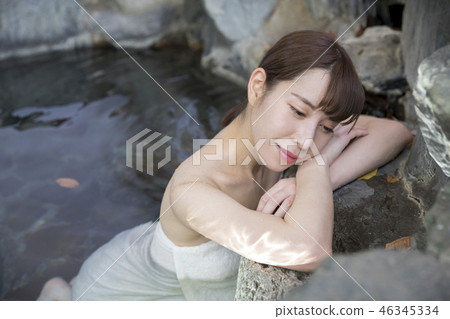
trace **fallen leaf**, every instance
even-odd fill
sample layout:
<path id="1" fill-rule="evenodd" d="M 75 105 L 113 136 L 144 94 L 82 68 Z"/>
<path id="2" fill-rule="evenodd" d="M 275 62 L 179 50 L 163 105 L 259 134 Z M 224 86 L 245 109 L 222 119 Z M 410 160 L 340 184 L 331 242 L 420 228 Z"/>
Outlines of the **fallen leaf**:
<path id="1" fill-rule="evenodd" d="M 386 244 L 385 249 L 388 250 L 395 250 L 404 249 L 409 250 L 411 247 L 411 243 L 412 237 L 410 236 L 405 236 L 407 237 L 402 237 L 396 240 Z"/>
<path id="2" fill-rule="evenodd" d="M 415 139 L 411 140 L 411 143 L 410 141 L 406 147 L 409 148 L 413 145 L 414 141 L 414 140 Z"/>
<path id="3" fill-rule="evenodd" d="M 74 188 L 80 185 L 79 184 L 75 179 L 67 178 L 59 178 L 55 180 L 59 185 L 60 186 L 66 188 Z"/>
<path id="4" fill-rule="evenodd" d="M 355 37 L 360 37 L 364 32 L 365 28 L 362 26 L 360 26 L 355 35 Z"/>
<path id="5" fill-rule="evenodd" d="M 378 170 L 377 168 L 373 170 L 362 176 L 357 179 L 358 180 L 368 180 L 373 177 L 376 176 Z"/>
<path id="6" fill-rule="evenodd" d="M 387 175 L 387 182 L 390 183 L 394 183 L 398 182 L 401 178 L 402 177 L 394 177 L 389 175 L 388 177 Z"/>

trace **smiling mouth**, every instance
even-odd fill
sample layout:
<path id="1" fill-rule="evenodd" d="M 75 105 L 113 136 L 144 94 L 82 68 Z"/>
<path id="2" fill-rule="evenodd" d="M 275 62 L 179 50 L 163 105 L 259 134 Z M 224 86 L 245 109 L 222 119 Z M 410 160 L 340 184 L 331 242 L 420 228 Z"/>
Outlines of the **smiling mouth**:
<path id="1" fill-rule="evenodd" d="M 283 148 L 277 144 L 276 147 L 277 145 L 278 150 L 282 156 L 286 159 L 288 163 L 295 163 L 298 158 L 298 156 L 287 150 Z"/>

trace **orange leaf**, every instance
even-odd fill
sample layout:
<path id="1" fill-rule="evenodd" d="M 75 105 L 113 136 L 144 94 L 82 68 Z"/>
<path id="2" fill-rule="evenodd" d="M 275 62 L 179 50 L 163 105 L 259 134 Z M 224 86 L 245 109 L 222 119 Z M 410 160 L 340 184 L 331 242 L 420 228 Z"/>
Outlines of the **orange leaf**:
<path id="1" fill-rule="evenodd" d="M 55 180 L 59 185 L 60 186 L 66 188 L 74 188 L 80 185 L 79 184 L 75 179 L 67 178 L 59 178 Z"/>
<path id="2" fill-rule="evenodd" d="M 394 183 L 398 182 L 401 178 L 402 177 L 394 177 L 389 175 L 388 177 L 387 175 L 387 182 L 390 183 Z"/>
<path id="3" fill-rule="evenodd" d="M 395 250 L 404 249 L 409 250 L 411 246 L 411 242 L 412 238 L 411 236 L 405 236 L 407 237 L 402 237 L 396 240 L 386 244 L 385 249 L 388 250 Z"/>

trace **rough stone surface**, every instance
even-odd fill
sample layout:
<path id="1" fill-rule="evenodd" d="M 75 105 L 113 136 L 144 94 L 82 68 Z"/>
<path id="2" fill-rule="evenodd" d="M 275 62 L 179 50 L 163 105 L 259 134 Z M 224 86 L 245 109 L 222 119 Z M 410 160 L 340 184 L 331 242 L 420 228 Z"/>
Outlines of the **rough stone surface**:
<path id="1" fill-rule="evenodd" d="M 82 26 L 82 21 L 79 7 L 72 1 L 46 0 L 27 1 L 3 0 L 0 6 L 0 59 L 15 54 L 23 54 L 46 51 L 50 47 L 55 49 L 81 46 L 85 45 L 89 42 L 89 38 L 83 35 Z"/>
<path id="2" fill-rule="evenodd" d="M 436 51 L 430 56 L 422 61 L 418 69 L 418 73 L 417 82 L 413 92 L 416 101 L 415 108 L 422 133 L 430 154 L 446 175 L 450 177 L 450 105 L 449 101 L 450 97 L 449 89 L 450 85 L 450 44 Z"/>
<path id="3" fill-rule="evenodd" d="M 325 300 L 329 301 L 396 300 L 450 300 L 450 269 L 429 256 L 416 251 L 395 251 L 373 250 L 347 256 L 343 255 L 335 256 L 336 262 L 330 259 L 325 260 L 304 286 L 292 289 L 286 296 L 284 300 Z M 354 278 L 350 278 L 349 274 Z"/>
<path id="4" fill-rule="evenodd" d="M 342 17 L 347 19 L 354 20 L 363 12 L 369 8 L 373 2 L 370 0 L 356 1 L 342 2 L 344 1 L 324 0 L 320 1 L 314 0 L 307 0 L 308 6 L 312 15 L 315 19 L 319 19 L 323 18 L 332 19 L 338 17 Z M 374 13 L 375 9 L 375 6 L 373 6 L 369 9 L 369 13 Z"/>
<path id="5" fill-rule="evenodd" d="M 420 130 L 418 132 L 414 139 L 409 156 L 404 166 L 405 185 L 409 190 L 410 198 L 416 201 L 421 206 L 423 211 L 430 209 L 435 200 L 437 194 L 439 190 L 449 179 L 442 171 L 438 165 L 434 161 L 429 154 L 428 150 Z"/>
<path id="6" fill-rule="evenodd" d="M 402 90 L 405 86 L 402 57 L 401 38 L 401 32 L 393 30 L 385 26 L 370 27 L 366 29 L 362 36 L 358 37 L 350 37 L 342 41 L 341 43 L 351 57 L 362 83 L 366 90 L 375 93 L 384 93 L 389 90 L 390 94 L 399 95 L 403 94 Z"/>
<path id="7" fill-rule="evenodd" d="M 251 14 L 242 15 L 250 9 L 251 3 L 244 8 L 240 0 L 235 2 L 239 4 L 235 9 L 221 1 L 204 1 L 212 22 L 207 25 L 203 38 L 205 43 L 201 64 L 214 73 L 231 81 L 245 87 L 251 73 L 257 66 L 265 51 L 285 34 L 293 31 L 310 29 L 328 31 L 338 36 L 342 34 L 351 26 L 341 39 L 355 34 L 359 27 L 365 25 L 366 19 L 361 19 L 352 25 L 355 20 L 362 12 L 370 6 L 366 0 L 352 1 L 349 5 L 338 4 L 334 1 L 278 1 L 274 7 L 272 1 L 259 1 Z M 215 11 L 220 7 L 220 22 Z M 212 12 L 208 7 L 214 3 Z M 239 13 L 234 13 L 237 8 L 241 8 Z M 248 25 L 244 25 L 244 21 L 248 21 Z M 230 21 L 237 21 L 233 25 Z M 240 26 L 246 30 L 239 30 Z"/>
<path id="8" fill-rule="evenodd" d="M 292 289 L 301 285 L 309 278 L 310 274 L 301 272 L 292 271 L 277 267 L 256 263 L 242 256 L 240 264 L 240 269 L 245 269 L 245 271 L 239 271 L 237 283 L 238 289 L 234 300 L 242 301 L 263 300 L 276 300 L 282 297 L 284 294 Z"/>
<path id="9" fill-rule="evenodd" d="M 450 6 L 447 0 L 435 0 L 431 1 L 423 0 L 407 0 L 405 6 L 403 16 L 402 35 L 403 57 L 405 65 L 405 73 L 410 87 L 414 87 L 416 82 L 417 74 L 417 68 L 422 60 L 441 47 L 450 43 L 450 19 L 447 18 L 450 16 Z"/>
<path id="10" fill-rule="evenodd" d="M 218 30 L 228 39 L 232 41 L 236 41 L 250 37 L 257 33 L 257 32 L 275 7 L 277 0 L 271 0 L 262 1 L 254 0 L 230 0 L 226 1 L 208 0 L 203 0 L 205 7 L 208 14 L 213 20 Z"/>
<path id="11" fill-rule="evenodd" d="M 388 243 L 404 236 L 413 236 L 416 245 L 420 248 L 424 248 L 425 244 L 424 239 L 425 230 L 423 222 L 423 210 L 417 202 L 410 198 L 408 190 L 404 185 L 403 176 L 396 168 L 395 164 L 400 165 L 398 160 L 386 168 L 380 169 L 375 177 L 368 180 L 356 181 L 334 192 L 335 214 L 335 221 L 333 237 L 333 252 L 355 252 L 367 249 L 383 247 Z M 386 181 L 388 176 L 401 179 L 393 184 Z M 391 171 L 386 174 L 386 170 Z"/>
<path id="12" fill-rule="evenodd" d="M 425 218 L 428 232 L 427 241 L 427 252 L 432 255 L 436 256 L 440 262 L 450 264 L 450 182 L 441 189 L 438 195 L 435 203 L 432 208 L 427 214 Z"/>
<path id="13" fill-rule="evenodd" d="M 21 56 L 57 50 L 67 50 L 82 47 L 108 44 L 118 46 L 117 42 L 122 46 L 128 48 L 145 48 L 172 34 L 183 34 L 192 41 L 199 42 L 191 37 L 199 28 L 196 20 L 186 21 L 193 17 L 197 18 L 198 14 L 190 15 L 194 11 L 202 11 L 201 1 L 195 1 L 174 0 L 166 1 L 132 0 L 103 1 L 91 0 L 78 1 L 79 5 L 73 1 L 46 0 L 26 1 L 4 0 L 0 5 L 0 23 L 2 27 L 0 31 L 0 59 L 12 56 Z M 83 9 L 87 11 L 98 23 L 94 22 Z"/>

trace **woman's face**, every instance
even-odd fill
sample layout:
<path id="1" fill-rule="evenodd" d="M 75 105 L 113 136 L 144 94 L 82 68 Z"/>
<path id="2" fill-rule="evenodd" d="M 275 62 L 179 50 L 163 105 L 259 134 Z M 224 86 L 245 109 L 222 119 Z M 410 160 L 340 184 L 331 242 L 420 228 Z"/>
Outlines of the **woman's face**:
<path id="1" fill-rule="evenodd" d="M 329 75 L 326 70 L 316 68 L 308 71 L 296 81 L 284 81 L 279 83 L 259 101 L 250 106 L 251 110 L 252 134 L 254 145 L 261 139 L 266 140 L 262 146 L 258 149 L 258 153 L 269 169 L 275 171 L 281 171 L 292 165 L 298 160 L 306 159 L 305 153 L 307 149 L 309 154 L 314 154 L 314 145 L 320 153 L 331 137 L 333 128 L 339 123 L 331 121 L 326 114 L 317 107 L 325 95 L 330 79 Z M 315 143 L 310 147 L 306 147 L 310 142 Z M 304 145 L 305 147 L 301 155 L 300 153 Z"/>

